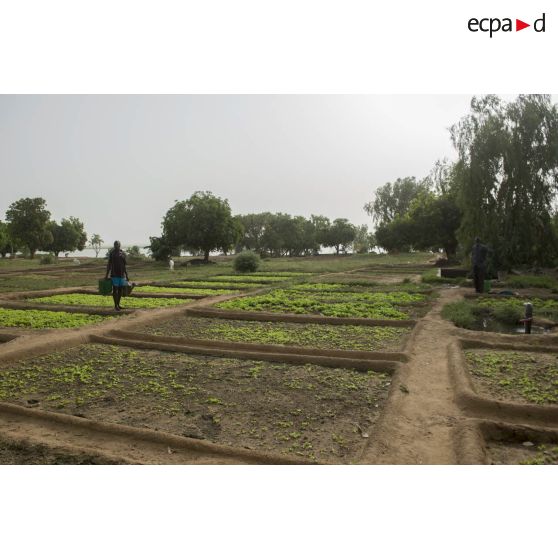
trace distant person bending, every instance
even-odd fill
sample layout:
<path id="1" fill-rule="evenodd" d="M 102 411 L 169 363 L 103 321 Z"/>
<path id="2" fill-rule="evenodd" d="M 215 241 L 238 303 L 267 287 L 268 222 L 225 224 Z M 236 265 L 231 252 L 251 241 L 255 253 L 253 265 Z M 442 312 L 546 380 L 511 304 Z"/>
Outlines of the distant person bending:
<path id="1" fill-rule="evenodd" d="M 108 261 L 105 279 L 109 279 L 109 273 L 112 283 L 112 293 L 116 312 L 122 310 L 120 302 L 124 289 L 129 280 L 126 265 L 126 259 L 125 254 L 121 249 L 121 245 L 119 241 L 114 241 L 114 247 L 109 253 Z"/>
<path id="2" fill-rule="evenodd" d="M 174 271 L 174 266 L 175 264 L 173 259 L 171 257 L 169 260 L 169 269 L 170 271 Z"/>
<path id="3" fill-rule="evenodd" d="M 484 289 L 484 283 L 486 272 L 486 262 L 488 250 L 486 246 L 482 244 L 480 238 L 476 237 L 472 250 L 471 255 L 473 270 L 474 286 L 477 293 L 482 293 Z"/>

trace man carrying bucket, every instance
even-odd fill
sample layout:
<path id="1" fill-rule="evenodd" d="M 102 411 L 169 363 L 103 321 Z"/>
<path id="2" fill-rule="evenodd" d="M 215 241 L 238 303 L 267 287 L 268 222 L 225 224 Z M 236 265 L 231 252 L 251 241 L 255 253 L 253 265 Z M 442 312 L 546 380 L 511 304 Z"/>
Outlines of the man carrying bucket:
<path id="1" fill-rule="evenodd" d="M 121 245 L 119 241 L 114 241 L 114 247 L 109 254 L 105 278 L 108 279 L 110 274 L 112 285 L 112 293 L 116 312 L 122 310 L 120 302 L 124 289 L 128 284 L 129 279 L 126 267 L 126 260 L 124 252 L 121 249 Z"/>

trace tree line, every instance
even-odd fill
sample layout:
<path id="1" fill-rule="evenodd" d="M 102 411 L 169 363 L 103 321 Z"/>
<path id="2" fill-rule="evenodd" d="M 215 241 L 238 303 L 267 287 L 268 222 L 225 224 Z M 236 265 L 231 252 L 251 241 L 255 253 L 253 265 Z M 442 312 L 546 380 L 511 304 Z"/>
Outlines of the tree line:
<path id="1" fill-rule="evenodd" d="M 82 221 L 75 217 L 64 218 L 59 223 L 51 219 L 51 213 L 46 207 L 46 201 L 42 198 L 22 198 L 12 203 L 6 211 L 5 222 L 0 221 L 0 253 L 3 258 L 9 253 L 13 256 L 19 251 L 26 253 L 33 259 L 37 251 L 47 251 L 58 257 L 60 252 L 69 252 L 83 249 L 87 241 L 87 236 Z"/>
<path id="2" fill-rule="evenodd" d="M 163 219 L 161 236 L 151 237 L 149 248 L 154 259 L 163 260 L 186 251 L 203 256 L 204 261 L 208 261 L 211 251 L 219 251 L 225 253 L 251 250 L 263 257 L 318 255 L 322 247 L 333 247 L 338 255 L 351 249 L 361 252 L 368 252 L 373 245 L 373 237 L 368 232 L 367 226 L 357 227 L 344 218 L 339 218 L 332 221 L 328 218 L 320 215 L 313 215 L 309 218 L 281 213 L 262 212 L 243 215 L 233 215 L 228 200 L 222 199 L 207 191 L 197 191 L 187 200 L 177 202 L 168 210 Z"/>
<path id="3" fill-rule="evenodd" d="M 438 161 L 428 176 L 421 179 L 413 177 L 400 178 L 377 189 L 373 200 L 364 206 L 376 225 L 375 236 L 377 245 L 388 251 L 406 251 L 414 249 L 444 250 L 448 258 L 466 260 L 477 235 L 491 250 L 492 265 L 499 270 L 521 265 L 552 266 L 558 262 L 558 109 L 549 95 L 521 95 L 511 102 L 505 102 L 493 94 L 471 100 L 471 112 L 450 128 L 451 141 L 458 155 L 456 162 Z"/>

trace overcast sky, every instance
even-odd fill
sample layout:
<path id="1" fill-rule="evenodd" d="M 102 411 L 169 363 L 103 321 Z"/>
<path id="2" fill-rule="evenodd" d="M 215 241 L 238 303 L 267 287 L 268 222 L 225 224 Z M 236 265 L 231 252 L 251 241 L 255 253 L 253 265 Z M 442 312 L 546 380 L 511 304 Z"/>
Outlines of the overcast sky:
<path id="1" fill-rule="evenodd" d="M 378 186 L 402 176 L 425 176 L 438 158 L 456 158 L 447 129 L 468 112 L 470 95 L 316 96 L 132 96 L 57 96 L 0 96 L 0 220 L 11 202 L 22 197 L 43 197 L 56 220 L 72 215 L 83 220 L 88 234 L 99 233 L 108 243 L 118 237 L 125 245 L 147 243 L 149 236 L 159 235 L 162 217 L 175 201 L 188 198 L 195 190 L 208 190 L 229 200 L 233 213 L 272 211 L 301 215 L 322 214 L 331 218 L 344 217 L 356 224 L 372 224 L 363 207 Z"/>

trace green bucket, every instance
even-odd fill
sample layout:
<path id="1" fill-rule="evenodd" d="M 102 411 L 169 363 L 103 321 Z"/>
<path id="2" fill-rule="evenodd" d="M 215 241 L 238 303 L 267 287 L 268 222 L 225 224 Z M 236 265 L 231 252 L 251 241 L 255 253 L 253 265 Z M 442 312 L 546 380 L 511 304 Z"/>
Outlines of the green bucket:
<path id="1" fill-rule="evenodd" d="M 112 293 L 112 281 L 109 279 L 100 279 L 98 282 L 98 288 L 99 294 L 104 295 L 108 295 Z"/>
<path id="2" fill-rule="evenodd" d="M 483 291 L 486 293 L 489 293 L 491 289 L 491 281 L 489 280 L 485 280 L 484 283 L 484 287 Z"/>

